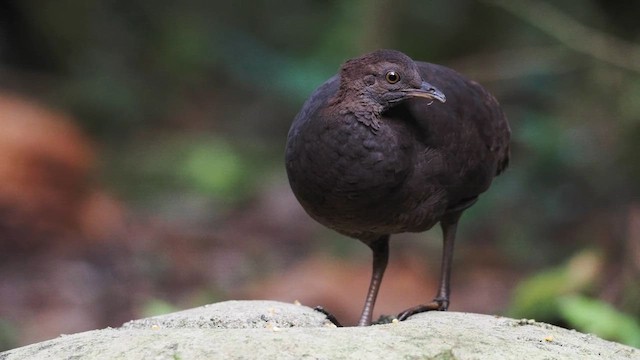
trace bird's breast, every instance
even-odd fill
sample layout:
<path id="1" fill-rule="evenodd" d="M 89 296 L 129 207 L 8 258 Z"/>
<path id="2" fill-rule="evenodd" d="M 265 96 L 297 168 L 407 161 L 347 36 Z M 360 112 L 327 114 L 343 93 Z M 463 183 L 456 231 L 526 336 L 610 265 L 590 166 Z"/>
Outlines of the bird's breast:
<path id="1" fill-rule="evenodd" d="M 379 217 L 389 217 L 390 202 L 401 201 L 399 191 L 412 169 L 414 151 L 412 142 L 408 141 L 410 134 L 405 134 L 405 129 L 397 124 L 381 121 L 378 128 L 371 127 L 353 118 L 343 118 L 307 123 L 290 136 L 287 148 L 287 171 L 293 191 L 308 212 L 315 218 L 327 224 L 336 221 L 358 223 L 380 223 Z"/>

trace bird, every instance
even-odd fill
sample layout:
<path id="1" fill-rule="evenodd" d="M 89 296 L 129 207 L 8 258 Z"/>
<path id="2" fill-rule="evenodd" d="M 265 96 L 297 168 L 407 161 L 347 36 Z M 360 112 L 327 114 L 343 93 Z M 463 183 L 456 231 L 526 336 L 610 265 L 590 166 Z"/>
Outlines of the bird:
<path id="1" fill-rule="evenodd" d="M 398 233 L 426 231 L 439 223 L 443 234 L 443 248 L 438 290 L 434 299 L 398 313 L 397 319 L 402 321 L 415 314 L 427 311 L 448 309 L 453 251 L 458 222 L 462 213 L 476 202 L 480 194 L 488 190 L 494 178 L 508 166 L 510 154 L 509 145 L 511 131 L 507 119 L 496 98 L 480 85 L 448 67 L 427 62 L 415 61 L 401 51 L 382 49 L 345 61 L 336 74 L 321 85 L 310 95 L 293 121 L 288 133 L 285 154 L 286 173 L 293 193 L 306 212 L 319 223 L 344 235 L 361 241 L 373 251 L 373 266 L 371 278 L 358 326 L 371 326 L 374 306 L 388 261 L 390 236 Z"/>

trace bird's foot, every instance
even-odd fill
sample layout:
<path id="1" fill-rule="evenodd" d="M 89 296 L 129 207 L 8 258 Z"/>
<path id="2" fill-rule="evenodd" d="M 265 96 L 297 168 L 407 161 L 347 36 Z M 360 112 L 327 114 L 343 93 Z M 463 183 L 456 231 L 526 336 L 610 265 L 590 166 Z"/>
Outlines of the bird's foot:
<path id="1" fill-rule="evenodd" d="M 337 327 L 343 327 L 343 326 L 332 313 L 329 312 L 321 306 L 317 306 L 313 309 L 325 315 L 327 319 L 328 320 Z"/>
<path id="2" fill-rule="evenodd" d="M 437 297 L 432 302 L 425 304 L 418 305 L 403 311 L 397 317 L 398 321 L 403 321 L 413 315 L 424 312 L 431 311 L 447 311 L 449 304 L 449 300 L 445 298 L 441 298 Z"/>

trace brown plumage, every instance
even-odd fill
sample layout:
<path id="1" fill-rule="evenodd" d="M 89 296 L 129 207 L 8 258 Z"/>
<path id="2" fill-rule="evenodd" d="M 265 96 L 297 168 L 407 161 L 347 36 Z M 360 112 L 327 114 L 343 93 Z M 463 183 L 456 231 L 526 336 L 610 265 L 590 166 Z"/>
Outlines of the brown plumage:
<path id="1" fill-rule="evenodd" d="M 449 302 L 449 280 L 456 226 L 461 213 L 475 202 L 480 194 L 488 189 L 494 177 L 504 170 L 508 164 L 510 131 L 507 121 L 496 99 L 478 84 L 443 66 L 415 61 L 395 50 L 379 50 L 345 62 L 339 74 L 329 79 L 312 94 L 294 120 L 289 132 L 286 149 L 286 167 L 292 190 L 309 215 L 322 224 L 348 236 L 361 240 L 373 250 L 374 260 L 372 280 L 359 325 L 370 325 L 376 297 L 388 257 L 388 242 L 390 234 L 426 231 L 439 222 L 443 230 L 444 245 L 440 286 L 436 297 L 432 302 L 409 309 L 398 316 L 402 320 L 415 313 L 430 310 L 446 310 Z"/>

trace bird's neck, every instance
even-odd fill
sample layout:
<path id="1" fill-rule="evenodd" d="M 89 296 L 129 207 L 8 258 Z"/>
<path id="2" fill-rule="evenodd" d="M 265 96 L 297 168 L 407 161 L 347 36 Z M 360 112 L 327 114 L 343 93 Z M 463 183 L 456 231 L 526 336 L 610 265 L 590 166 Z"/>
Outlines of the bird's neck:
<path id="1" fill-rule="evenodd" d="M 337 113 L 343 116 L 353 116 L 359 122 L 368 127 L 373 131 L 377 131 L 380 127 L 380 118 L 384 109 L 382 105 L 370 99 L 370 97 L 361 93 L 357 94 L 342 92 L 335 97 L 331 103 L 331 105 Z"/>

